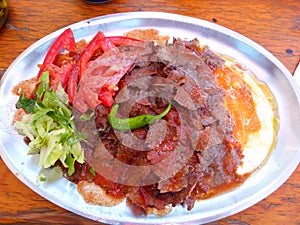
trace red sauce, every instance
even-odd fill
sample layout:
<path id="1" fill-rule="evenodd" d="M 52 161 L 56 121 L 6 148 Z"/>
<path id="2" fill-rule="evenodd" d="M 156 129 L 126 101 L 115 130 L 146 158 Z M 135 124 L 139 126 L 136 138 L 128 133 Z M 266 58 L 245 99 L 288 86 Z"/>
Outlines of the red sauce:
<path id="1" fill-rule="evenodd" d="M 225 91 L 225 103 L 227 108 L 230 112 L 232 116 L 233 120 L 233 134 L 236 139 L 244 146 L 247 142 L 249 134 L 261 130 L 261 124 L 255 109 L 255 104 L 252 96 L 251 87 L 244 81 L 242 77 L 238 72 L 233 69 L 223 65 L 222 67 L 214 71 L 218 85 Z"/>

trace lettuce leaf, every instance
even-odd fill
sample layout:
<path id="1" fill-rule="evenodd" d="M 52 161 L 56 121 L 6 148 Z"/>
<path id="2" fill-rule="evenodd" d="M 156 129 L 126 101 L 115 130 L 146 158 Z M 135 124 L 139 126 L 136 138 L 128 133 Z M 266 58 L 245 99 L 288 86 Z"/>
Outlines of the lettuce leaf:
<path id="1" fill-rule="evenodd" d="M 84 156 L 84 152 L 79 142 L 86 138 L 86 135 L 78 131 L 73 121 L 72 112 L 66 103 L 66 94 L 61 86 L 58 87 L 59 97 L 54 91 L 50 89 L 49 76 L 49 72 L 44 72 L 38 82 L 36 93 L 37 99 L 26 99 L 23 94 L 20 97 L 16 105 L 17 108 L 22 108 L 29 113 L 24 115 L 21 121 L 16 121 L 15 126 L 19 133 L 27 136 L 30 140 L 29 145 L 30 149 L 27 154 L 39 154 L 39 166 L 46 168 L 52 167 L 58 160 L 62 163 L 64 167 L 68 168 L 68 175 L 72 175 L 75 170 L 74 166 L 75 162 L 83 163 L 85 159 Z"/>

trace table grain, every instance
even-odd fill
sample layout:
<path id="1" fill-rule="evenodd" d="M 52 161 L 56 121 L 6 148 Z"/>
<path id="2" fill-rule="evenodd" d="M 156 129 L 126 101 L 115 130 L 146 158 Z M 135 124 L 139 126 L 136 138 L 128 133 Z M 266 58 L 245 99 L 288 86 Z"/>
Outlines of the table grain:
<path id="1" fill-rule="evenodd" d="M 45 1 L 35 0 L 25 1 L 9 0 L 9 15 L 6 23 L 0 31 L 0 79 L 14 59 L 33 43 L 52 32 L 71 24 L 94 17 L 115 13 L 138 11 L 157 11 L 175 13 L 206 20 L 226 27 L 240 33 L 258 43 L 268 50 L 284 64 L 292 75 L 300 58 L 300 2 L 296 0 L 217 0 L 197 0 L 184 1 L 172 0 L 116 0 L 103 4 L 89 4 L 82 0 L 49 0 Z M 15 177 L 0 158 L 0 223 L 5 224 L 100 224 L 65 210 L 46 200 L 31 190 Z M 218 221 L 208 223 L 212 225 L 223 225 L 227 224 L 242 225 L 250 224 L 255 225 L 267 224 L 272 225 L 283 224 L 300 225 L 300 167 L 298 167 L 288 180 L 277 190 L 269 196 L 253 206 L 241 212 Z"/>

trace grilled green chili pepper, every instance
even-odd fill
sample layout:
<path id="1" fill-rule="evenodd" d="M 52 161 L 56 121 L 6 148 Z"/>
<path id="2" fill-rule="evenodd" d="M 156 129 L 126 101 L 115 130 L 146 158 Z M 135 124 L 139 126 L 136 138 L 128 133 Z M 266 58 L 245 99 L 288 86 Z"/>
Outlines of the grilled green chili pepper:
<path id="1" fill-rule="evenodd" d="M 168 106 L 165 111 L 160 114 L 155 116 L 150 114 L 145 114 L 134 117 L 128 118 L 120 118 L 116 117 L 116 115 L 119 105 L 115 104 L 112 109 L 108 116 L 108 119 L 110 124 L 114 129 L 121 130 L 131 130 L 142 127 L 146 125 L 150 124 L 156 120 L 157 120 L 163 117 L 170 111 L 172 105 L 173 104 L 169 103 Z"/>

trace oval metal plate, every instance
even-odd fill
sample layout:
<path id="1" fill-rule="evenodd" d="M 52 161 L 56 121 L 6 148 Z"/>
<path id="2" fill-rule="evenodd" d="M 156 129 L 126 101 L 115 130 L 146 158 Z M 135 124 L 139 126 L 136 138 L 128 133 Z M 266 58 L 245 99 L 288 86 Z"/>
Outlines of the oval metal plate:
<path id="1" fill-rule="evenodd" d="M 276 98 L 278 104 L 280 120 L 279 139 L 273 153 L 265 165 L 251 176 L 243 185 L 231 191 L 209 199 L 197 202 L 191 212 L 180 206 L 176 207 L 168 216 L 158 217 L 151 215 L 141 218 L 134 217 L 125 202 L 115 207 L 104 207 L 86 204 L 76 190 L 76 186 L 72 183 L 63 178 L 50 182 L 46 182 L 38 185 L 36 180 L 40 170 L 38 166 L 36 157 L 27 155 L 28 147 L 24 144 L 23 139 L 14 129 L 11 124 L 15 108 L 17 97 L 12 94 L 11 89 L 20 81 L 36 75 L 38 71 L 37 64 L 42 62 L 48 47 L 51 43 L 65 28 L 57 31 L 41 39 L 24 51 L 10 66 L 1 80 L 0 89 L 0 137 L 1 157 L 12 172 L 25 184 L 40 195 L 59 206 L 84 217 L 110 224 L 115 223 L 145 224 L 182 223 L 186 224 L 205 223 L 217 220 L 226 217 L 250 207 L 272 193 L 287 180 L 299 163 L 300 121 L 299 95 L 297 91 L 297 86 L 293 83 L 292 76 L 289 72 L 272 54 L 256 43 L 233 31 L 213 23 L 189 17 L 173 14 L 154 12 L 136 12 L 132 13 L 113 14 L 87 20 L 68 26 L 73 30 L 76 40 L 85 39 L 89 40 L 99 29 L 107 35 L 120 35 L 132 29 L 155 28 L 159 30 L 161 34 L 177 37 L 192 39 L 197 37 L 202 45 L 208 45 L 214 51 L 230 56 L 249 69 L 268 85 Z"/>

